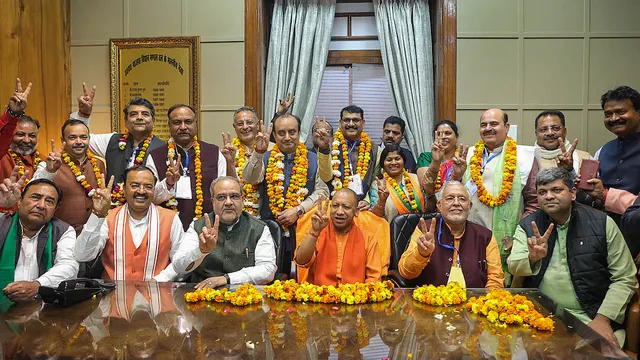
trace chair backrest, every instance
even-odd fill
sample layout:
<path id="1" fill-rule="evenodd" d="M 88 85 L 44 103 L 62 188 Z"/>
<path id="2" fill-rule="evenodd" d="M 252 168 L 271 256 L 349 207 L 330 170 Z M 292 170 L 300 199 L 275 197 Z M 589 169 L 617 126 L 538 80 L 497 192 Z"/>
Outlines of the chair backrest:
<path id="1" fill-rule="evenodd" d="M 418 224 L 420 219 L 423 218 L 427 220 L 434 217 L 439 213 L 425 213 L 421 214 L 402 214 L 395 217 L 390 224 L 391 248 L 391 258 L 389 268 L 391 270 L 397 270 L 400 258 L 407 247 L 413 233 Z"/>
<path id="2" fill-rule="evenodd" d="M 266 223 L 274 240 L 275 249 L 276 253 L 276 257 L 277 273 L 281 273 L 283 266 L 283 257 L 284 247 L 282 242 L 283 240 L 282 234 L 282 230 L 280 226 L 276 221 L 272 220 L 265 220 L 261 220 Z"/>

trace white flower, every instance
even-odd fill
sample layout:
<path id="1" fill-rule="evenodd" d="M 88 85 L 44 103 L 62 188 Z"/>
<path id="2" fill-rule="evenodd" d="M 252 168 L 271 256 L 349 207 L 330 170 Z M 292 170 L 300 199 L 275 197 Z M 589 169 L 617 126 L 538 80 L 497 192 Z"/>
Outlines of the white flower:
<path id="1" fill-rule="evenodd" d="M 256 209 L 260 208 L 259 207 L 259 204 L 258 203 L 254 203 L 250 206 L 252 207 Z"/>
<path id="2" fill-rule="evenodd" d="M 278 162 L 277 164 L 276 162 L 276 167 L 282 169 L 284 169 L 284 163 L 282 162 Z"/>
<path id="3" fill-rule="evenodd" d="M 304 188 L 300 188 L 297 192 L 298 195 L 305 196 L 308 194 L 308 189 Z"/>
<path id="4" fill-rule="evenodd" d="M 290 235 L 290 232 L 287 230 L 284 231 L 284 236 L 287 237 L 291 236 Z"/>
<path id="5" fill-rule="evenodd" d="M 167 202 L 169 206 L 176 206 L 178 205 L 178 201 L 174 198 L 171 199 Z"/>
<path id="6" fill-rule="evenodd" d="M 340 141 L 336 140 L 335 139 L 332 143 L 333 146 L 340 146 Z"/>
<path id="7" fill-rule="evenodd" d="M 337 150 L 332 150 L 331 153 L 332 155 L 336 156 L 340 155 L 340 151 L 336 149 Z"/>
<path id="8" fill-rule="evenodd" d="M 118 144 L 120 148 L 124 148 L 126 146 L 126 142 L 124 142 L 120 141 Z"/>
<path id="9" fill-rule="evenodd" d="M 276 186 L 277 189 L 283 191 L 284 191 L 284 186 Z"/>
<path id="10" fill-rule="evenodd" d="M 96 191 L 95 189 L 91 189 L 93 190 L 89 191 L 88 195 L 89 197 L 93 197 L 95 195 Z"/>
<path id="11" fill-rule="evenodd" d="M 338 165 L 340 164 L 340 160 L 332 160 L 331 162 L 332 166 L 334 165 Z"/>
<path id="12" fill-rule="evenodd" d="M 81 174 L 82 175 L 80 175 L 76 177 L 77 181 L 80 181 L 78 182 L 85 180 L 86 178 L 85 176 Z"/>
<path id="13" fill-rule="evenodd" d="M 283 181 L 285 180 L 285 175 L 283 174 L 277 174 L 277 176 L 278 180 Z"/>
<path id="14" fill-rule="evenodd" d="M 254 350 L 255 346 L 251 341 L 247 341 L 245 344 L 248 349 Z"/>
<path id="15" fill-rule="evenodd" d="M 341 177 L 342 173 L 338 170 L 333 170 L 332 172 L 334 177 Z"/>

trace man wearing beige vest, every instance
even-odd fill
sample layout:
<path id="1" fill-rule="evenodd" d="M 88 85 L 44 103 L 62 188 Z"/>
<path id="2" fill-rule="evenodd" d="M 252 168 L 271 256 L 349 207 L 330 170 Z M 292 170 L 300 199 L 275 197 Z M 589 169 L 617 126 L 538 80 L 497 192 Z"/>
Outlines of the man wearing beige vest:
<path id="1" fill-rule="evenodd" d="M 535 118 L 536 140 L 535 147 L 539 148 L 540 156 L 540 169 L 557 167 L 561 167 L 570 171 L 573 170 L 577 173 L 579 172 L 582 160 L 592 158 L 588 152 L 576 149 L 578 142 L 577 137 L 572 143 L 567 140 L 567 131 L 565 117 L 561 111 L 555 110 L 544 110 Z"/>
<path id="2" fill-rule="evenodd" d="M 182 224 L 178 216 L 174 211 L 153 205 L 154 190 L 157 180 L 151 170 L 143 166 L 135 166 L 126 170 L 124 174 L 124 190 L 126 201 L 124 205 L 111 209 L 111 189 L 113 185 L 113 175 L 105 188 L 103 179 L 100 187 L 93 196 L 93 213 L 89 218 L 76 242 L 74 256 L 79 261 L 90 261 L 100 255 L 104 269 L 103 278 L 110 280 L 127 280 L 169 282 L 180 272 L 184 271 L 187 265 L 194 261 L 191 251 L 179 251 L 184 235 Z M 215 243 L 205 242 L 198 243 L 202 254 L 208 254 Z"/>

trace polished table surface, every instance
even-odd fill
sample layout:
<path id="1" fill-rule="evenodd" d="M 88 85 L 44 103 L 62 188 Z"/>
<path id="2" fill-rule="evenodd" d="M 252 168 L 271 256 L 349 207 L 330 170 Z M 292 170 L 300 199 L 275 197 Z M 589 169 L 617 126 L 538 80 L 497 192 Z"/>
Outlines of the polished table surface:
<path id="1" fill-rule="evenodd" d="M 492 325 L 486 318 L 468 313 L 462 305 L 445 308 L 424 305 L 412 300 L 412 289 L 396 289 L 393 298 L 382 303 L 359 305 L 337 305 L 283 302 L 265 298 L 263 304 L 240 308 L 228 304 L 206 303 L 187 304 L 184 300 L 184 293 L 194 288 L 188 284 L 163 284 L 139 282 L 122 282 L 109 293 L 67 308 L 44 306 L 38 301 L 13 306 L 3 311 L 0 324 L 0 339 L 4 358 L 69 358 L 132 359 L 136 358 L 183 359 L 446 359 L 473 358 L 526 359 L 594 359 L 625 356 L 623 352 L 608 345 L 585 325 L 570 315 L 562 321 L 557 318 L 554 332 L 545 332 L 513 326 L 505 329 Z M 550 313 L 540 304 L 549 301 L 534 290 L 513 290 L 530 298 L 543 315 Z M 487 292 L 483 289 L 468 289 L 469 296 L 477 296 Z"/>

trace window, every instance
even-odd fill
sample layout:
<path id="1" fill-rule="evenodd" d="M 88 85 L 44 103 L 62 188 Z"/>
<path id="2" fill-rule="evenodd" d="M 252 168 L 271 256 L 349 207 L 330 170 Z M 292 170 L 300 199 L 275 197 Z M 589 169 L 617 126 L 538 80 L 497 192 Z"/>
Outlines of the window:
<path id="1" fill-rule="evenodd" d="M 315 115 L 321 118 L 325 115 L 328 122 L 333 126 L 335 132 L 339 127 L 339 117 L 341 109 L 351 104 L 355 104 L 364 110 L 366 123 L 364 130 L 377 145 L 381 143 L 383 123 L 388 116 L 397 115 L 394 108 L 383 65 L 371 64 L 355 64 L 343 66 L 326 66 L 318 99 Z M 312 146 L 312 135 L 308 141 L 308 145 Z"/>

